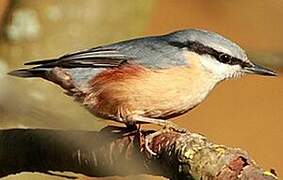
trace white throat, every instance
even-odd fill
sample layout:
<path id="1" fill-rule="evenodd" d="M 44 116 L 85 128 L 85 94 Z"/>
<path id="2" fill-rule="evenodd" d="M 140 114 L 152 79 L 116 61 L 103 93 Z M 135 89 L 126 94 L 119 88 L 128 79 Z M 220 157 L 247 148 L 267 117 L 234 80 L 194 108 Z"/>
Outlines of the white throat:
<path id="1" fill-rule="evenodd" d="M 241 71 L 241 67 L 238 65 L 231 65 L 222 63 L 218 61 L 214 58 L 209 55 L 199 55 L 200 57 L 200 63 L 204 69 L 204 70 L 209 72 L 214 76 L 219 79 L 219 81 L 226 79 L 233 78 L 237 77 L 242 75 Z"/>

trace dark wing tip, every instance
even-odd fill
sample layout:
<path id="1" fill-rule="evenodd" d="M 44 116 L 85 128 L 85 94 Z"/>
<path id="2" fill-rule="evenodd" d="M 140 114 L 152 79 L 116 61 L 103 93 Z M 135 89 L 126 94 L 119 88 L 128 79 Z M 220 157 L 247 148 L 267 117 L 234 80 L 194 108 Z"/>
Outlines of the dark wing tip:
<path id="1" fill-rule="evenodd" d="M 20 70 L 16 70 L 6 73 L 9 75 L 19 77 L 25 78 L 36 77 L 42 77 L 46 76 L 46 70 L 44 69 L 18 69 Z"/>
<path id="2" fill-rule="evenodd" d="M 9 75 L 19 77 L 34 77 L 34 74 L 26 69 L 19 69 L 21 70 L 16 70 L 6 73 Z"/>

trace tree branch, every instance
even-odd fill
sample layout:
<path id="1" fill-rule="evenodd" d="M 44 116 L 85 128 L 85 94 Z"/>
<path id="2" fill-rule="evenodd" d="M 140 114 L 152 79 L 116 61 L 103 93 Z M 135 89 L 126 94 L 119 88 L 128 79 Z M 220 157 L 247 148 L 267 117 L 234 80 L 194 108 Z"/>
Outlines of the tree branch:
<path id="1" fill-rule="evenodd" d="M 200 179 L 247 179 L 268 180 L 277 179 L 275 173 L 265 172 L 249 157 L 247 153 L 237 148 L 232 148 L 221 145 L 217 145 L 212 143 L 203 136 L 193 133 L 186 133 L 168 132 L 155 137 L 150 145 L 151 149 L 159 155 L 151 156 L 144 148 L 144 140 L 145 136 L 154 131 L 139 131 L 135 130 L 131 131 L 125 128 L 108 126 L 99 132 L 82 131 L 35 129 L 13 129 L 0 131 L 0 177 L 22 172 L 40 172 L 49 174 L 52 171 L 69 171 L 95 177 L 102 177 L 116 175 L 124 176 L 135 174 L 151 174 L 179 180 Z"/>

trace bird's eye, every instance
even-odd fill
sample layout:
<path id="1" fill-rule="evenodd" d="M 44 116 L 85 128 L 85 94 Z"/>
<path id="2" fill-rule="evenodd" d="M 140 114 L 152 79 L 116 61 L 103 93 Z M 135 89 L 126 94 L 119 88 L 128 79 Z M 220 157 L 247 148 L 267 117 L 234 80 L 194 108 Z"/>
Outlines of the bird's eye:
<path id="1" fill-rule="evenodd" d="M 231 63 L 231 58 L 232 60 L 231 56 L 230 56 L 226 54 L 223 53 L 219 55 L 219 59 L 222 63 L 226 63 L 227 64 Z"/>

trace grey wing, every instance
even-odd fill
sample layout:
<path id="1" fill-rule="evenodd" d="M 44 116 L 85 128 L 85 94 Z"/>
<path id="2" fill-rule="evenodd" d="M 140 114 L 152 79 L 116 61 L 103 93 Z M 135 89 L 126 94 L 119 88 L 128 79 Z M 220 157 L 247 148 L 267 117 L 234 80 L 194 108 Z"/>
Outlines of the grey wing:
<path id="1" fill-rule="evenodd" d="M 65 55 L 55 59 L 42 60 L 25 63 L 25 65 L 34 65 L 34 67 L 16 70 L 9 73 L 10 75 L 27 78 L 40 77 L 48 80 L 55 81 L 50 77 L 50 73 L 55 67 L 59 67 L 64 72 L 69 74 L 77 86 L 82 87 L 88 86 L 88 81 L 107 68 L 117 67 L 124 64 L 134 64 L 141 65 L 147 68 L 153 69 L 168 68 L 177 66 L 186 65 L 187 61 L 183 55 L 183 51 L 177 47 L 171 46 L 168 42 L 160 37 L 146 37 L 148 38 L 143 38 L 125 41 L 109 45 L 89 49 Z M 60 84 L 57 79 L 54 83 Z"/>
<path id="2" fill-rule="evenodd" d="M 177 47 L 172 46 L 166 41 L 159 37 L 149 37 L 145 38 L 136 39 L 120 42 L 114 44 L 103 46 L 98 47 L 76 52 L 75 53 L 67 54 L 56 59 L 44 60 L 29 62 L 24 65 L 38 65 L 33 68 L 50 68 L 58 66 L 65 68 L 92 68 L 111 67 L 115 67 L 120 65 L 124 63 L 134 64 L 138 64 L 148 68 L 168 68 L 174 66 L 185 65 L 187 62 L 183 56 L 182 51 Z"/>
<path id="3" fill-rule="evenodd" d="M 56 59 L 51 59 L 35 61 L 25 63 L 25 65 L 39 65 L 34 67 L 35 68 L 50 68 L 58 66 L 58 67 L 67 68 L 87 68 L 91 67 L 93 68 L 108 67 L 112 67 L 117 66 L 128 60 L 132 59 L 133 57 L 128 56 L 119 52 L 118 50 L 112 49 L 99 47 L 68 54 L 67 54 Z"/>

